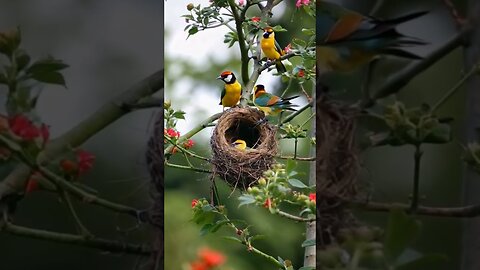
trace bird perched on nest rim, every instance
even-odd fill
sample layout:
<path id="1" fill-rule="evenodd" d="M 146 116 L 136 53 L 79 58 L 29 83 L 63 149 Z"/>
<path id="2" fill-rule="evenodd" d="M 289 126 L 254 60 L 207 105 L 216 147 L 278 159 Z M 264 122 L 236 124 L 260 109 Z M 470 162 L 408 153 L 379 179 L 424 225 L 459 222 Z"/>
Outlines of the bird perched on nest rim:
<path id="1" fill-rule="evenodd" d="M 232 144 L 235 148 L 243 151 L 246 150 L 247 146 L 247 145 L 245 141 L 240 139 L 236 139 L 238 140 L 235 140 Z"/>
<path id="2" fill-rule="evenodd" d="M 254 87 L 254 92 L 253 101 L 254 105 L 265 113 L 265 116 L 272 115 L 272 116 L 284 111 L 284 110 L 297 111 L 293 107 L 298 106 L 289 101 L 300 96 L 298 95 L 286 98 L 282 98 L 272 94 L 266 92 L 264 85 L 259 84 Z"/>
<path id="3" fill-rule="evenodd" d="M 242 91 L 242 87 L 236 78 L 233 72 L 229 71 L 224 71 L 216 78 L 224 81 L 225 85 L 221 94 L 221 97 L 219 105 L 222 105 L 224 110 L 226 106 L 227 107 L 234 107 L 239 101 L 241 97 Z"/>
<path id="4" fill-rule="evenodd" d="M 275 39 L 275 34 L 272 28 L 267 26 L 264 30 L 264 32 L 260 43 L 262 51 L 266 58 L 270 60 L 274 60 L 277 71 L 280 73 L 286 72 L 286 68 L 285 67 L 279 58 L 286 53 L 285 52 L 284 50 L 283 50 Z"/>
<path id="5" fill-rule="evenodd" d="M 317 65 L 321 72 L 332 71 L 351 71 L 368 62 L 378 55 L 391 55 L 411 59 L 421 59 L 421 57 L 403 49 L 405 47 L 429 44 L 420 39 L 404 35 L 398 32 L 396 27 L 400 24 L 417 18 L 429 12 L 427 11 L 421 11 L 408 14 L 392 19 L 385 20 L 363 15 L 357 12 L 329 2 L 323 1 L 317 1 L 316 36 L 316 47 Z"/>

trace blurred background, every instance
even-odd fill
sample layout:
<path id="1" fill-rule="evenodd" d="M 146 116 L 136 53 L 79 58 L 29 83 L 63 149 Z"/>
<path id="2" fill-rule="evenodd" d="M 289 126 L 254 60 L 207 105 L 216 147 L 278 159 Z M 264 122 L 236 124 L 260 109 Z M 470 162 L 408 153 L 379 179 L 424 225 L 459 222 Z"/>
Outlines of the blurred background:
<path id="1" fill-rule="evenodd" d="M 166 76 L 165 99 L 170 100 L 173 109 L 186 111 L 185 120 L 178 120 L 177 130 L 183 135 L 211 115 L 222 111 L 222 106 L 218 105 L 224 84 L 215 78 L 226 70 L 232 70 L 240 79 L 240 53 L 237 42 L 230 48 L 223 42 L 225 34 L 230 30 L 226 27 L 207 29 L 187 38 L 188 33 L 183 30 L 187 24 L 181 16 L 190 13 L 186 8 L 189 3 L 205 6 L 210 4 L 208 0 L 179 0 L 165 2 L 165 68 Z M 212 235 L 200 236 L 200 227 L 192 222 L 191 200 L 195 198 L 210 198 L 210 175 L 166 167 L 165 174 L 165 269 L 178 269 L 179 264 L 185 267 L 196 258 L 197 251 L 204 246 L 222 252 L 227 258 L 223 269 L 274 269 L 271 263 L 264 259 L 248 252 L 245 246 L 221 238 L 232 234 L 229 229 L 221 230 Z M 285 259 L 290 259 L 296 267 L 303 265 L 303 250 L 300 245 L 305 239 L 305 226 L 270 214 L 266 209 L 252 206 L 237 207 L 239 203 L 237 198 L 240 194 L 239 190 L 232 191 L 224 182 L 217 180 L 221 202 L 226 205 L 230 218 L 246 220 L 251 226 L 252 233 L 266 236 L 255 243 L 255 247 L 275 257 L 279 256 Z M 274 9 L 270 25 L 280 24 L 289 31 L 276 33 L 276 39 L 283 48 L 290 43 L 293 37 L 306 39 L 300 29 L 314 26 L 314 21 L 306 15 L 304 11 L 295 7 L 295 1 L 284 1 Z M 257 83 L 266 85 L 266 90 L 280 96 L 287 85 L 281 81 L 279 76 L 273 76 L 272 71 L 262 73 Z M 210 127 L 203 130 L 192 138 L 196 144 L 193 151 L 207 157 L 211 155 L 209 142 L 214 127 Z M 285 95 L 286 97 L 299 94 L 302 96 L 291 102 L 301 107 L 308 103 L 294 79 L 293 85 Z M 305 157 L 310 155 L 309 151 L 311 147 L 310 139 L 299 139 L 299 156 Z M 280 150 L 283 155 L 293 155 L 293 140 L 281 140 Z M 299 179 L 308 184 L 309 163 L 299 163 L 297 171 L 304 173 Z M 308 120 L 312 110 L 307 110 L 294 120 L 292 124 L 301 124 Z M 169 162 L 179 164 L 186 164 L 182 155 L 173 155 Z M 259 8 L 252 6 L 246 17 L 260 16 Z M 311 96 L 312 90 L 312 83 L 306 83 L 305 88 Z M 210 168 L 205 162 L 194 163 L 197 167 Z M 298 59 L 291 58 L 291 64 L 298 63 Z M 311 129 L 311 120 L 305 127 Z"/>
<path id="2" fill-rule="evenodd" d="M 0 32 L 20 26 L 22 33 L 22 47 L 35 59 L 51 55 L 65 62 L 71 66 L 63 71 L 68 89 L 52 85 L 44 85 L 38 104 L 38 112 L 44 122 L 51 126 L 51 136 L 56 137 L 79 123 L 107 102 L 137 82 L 163 67 L 163 1 L 148 0 L 144 1 L 107 0 L 103 1 L 74 0 L 30 1 L 1 1 L 0 2 Z M 145 147 L 150 131 L 149 127 L 154 110 L 141 110 L 130 114 L 102 130 L 82 147 L 96 156 L 93 170 L 81 177 L 81 182 L 94 188 L 105 198 L 144 209 L 150 205 L 148 191 L 148 173 L 144 159 Z M 11 270 L 33 269 L 37 270 L 70 269 L 74 270 L 95 269 L 134 269 L 135 265 L 145 263 L 135 256 L 110 254 L 91 249 L 17 237 L 0 232 L 0 269 Z M 74 234 L 75 228 L 66 208 L 54 195 L 39 190 L 27 196 L 19 203 L 14 222 L 19 225 Z M 146 243 L 151 240 L 147 225 L 131 230 L 136 225 L 133 219 L 81 203 L 76 203 L 79 214 L 88 228 L 96 235 L 116 240 Z M 6 89 L 0 86 L 0 104 L 5 104 Z M 1 106 L 1 113 L 5 113 L 5 108 Z"/>
<path id="3" fill-rule="evenodd" d="M 438 112 L 439 116 L 450 116 L 454 118 L 452 125 L 454 140 L 446 145 L 425 145 L 421 166 L 420 179 L 421 204 L 432 206 L 461 206 L 463 164 L 461 160 L 461 148 L 458 143 L 464 132 L 464 124 L 465 92 L 464 88 L 450 98 Z M 412 187 L 414 162 L 413 157 L 414 149 L 410 146 L 400 147 L 382 146 L 364 151 L 361 155 L 361 180 L 366 186 L 365 191 L 371 194 L 371 200 L 385 202 L 408 202 Z M 402 33 L 429 41 L 429 45 L 412 48 L 412 52 L 425 56 L 450 39 L 457 31 L 455 23 L 442 0 L 396 0 L 384 2 L 375 15 L 381 18 L 392 18 L 415 11 L 426 10 L 430 11 L 427 15 L 402 25 L 398 28 Z M 463 49 L 459 48 L 449 54 L 415 78 L 397 96 L 383 100 L 383 104 L 391 104 L 395 98 L 405 103 L 407 107 L 415 107 L 424 103 L 433 104 L 461 78 L 463 70 Z M 421 237 L 411 247 L 423 253 L 438 253 L 448 255 L 449 261 L 437 269 L 442 270 L 460 269 L 460 263 L 462 232 L 462 219 L 417 216 L 422 223 Z M 360 70 L 353 74 L 332 76 L 327 79 L 335 98 L 347 101 L 358 100 L 362 94 L 360 87 L 366 70 Z M 395 58 L 384 58 L 375 69 L 371 89 L 384 84 L 388 75 L 400 71 L 409 61 Z M 356 212 L 357 216 L 364 223 L 384 227 L 387 220 L 387 213 Z M 328 0 L 359 11 L 368 15 L 378 1 L 338 1 Z M 453 2 L 461 14 L 465 14 L 466 1 L 458 0 Z"/>

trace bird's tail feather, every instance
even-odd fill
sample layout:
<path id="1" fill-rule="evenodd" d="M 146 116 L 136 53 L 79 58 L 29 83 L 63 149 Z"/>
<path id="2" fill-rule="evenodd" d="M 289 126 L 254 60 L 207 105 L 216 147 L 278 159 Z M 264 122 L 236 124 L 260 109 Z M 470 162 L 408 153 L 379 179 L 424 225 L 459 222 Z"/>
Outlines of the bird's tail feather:
<path id="1" fill-rule="evenodd" d="M 395 18 L 391 19 L 381 20 L 382 23 L 386 24 L 390 24 L 397 25 L 414 19 L 429 13 L 429 11 L 417 11 L 419 12 L 415 12 L 408 14 Z"/>

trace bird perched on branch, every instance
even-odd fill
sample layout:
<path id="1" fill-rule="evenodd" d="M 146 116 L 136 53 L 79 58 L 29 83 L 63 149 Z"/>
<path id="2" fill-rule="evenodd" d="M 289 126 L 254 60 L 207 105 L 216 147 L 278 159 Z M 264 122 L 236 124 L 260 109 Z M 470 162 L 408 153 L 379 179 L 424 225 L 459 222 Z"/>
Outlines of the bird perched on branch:
<path id="1" fill-rule="evenodd" d="M 235 148 L 243 151 L 247 149 L 247 145 L 245 141 L 240 139 L 236 139 L 238 140 L 235 140 L 232 144 Z"/>
<path id="2" fill-rule="evenodd" d="M 221 94 L 221 97 L 219 105 L 222 105 L 224 110 L 226 106 L 227 107 L 234 107 L 239 101 L 241 97 L 242 91 L 242 86 L 237 80 L 234 74 L 230 71 L 224 71 L 216 78 L 222 80 L 225 84 L 224 88 Z"/>
<path id="3" fill-rule="evenodd" d="M 272 116 L 284 111 L 284 110 L 297 111 L 292 107 L 296 107 L 297 105 L 290 103 L 290 100 L 299 97 L 298 95 L 286 98 L 282 98 L 272 94 L 266 92 L 264 85 L 259 84 L 254 87 L 254 94 L 253 101 L 254 105 L 265 113 L 265 116 L 272 115 Z"/>
<path id="4" fill-rule="evenodd" d="M 418 45 L 424 45 L 428 43 L 420 39 L 404 35 L 398 32 L 395 28 L 400 24 L 415 19 L 427 13 L 427 11 L 416 12 L 408 14 L 392 19 L 384 20 L 363 15 L 357 12 L 329 2 L 323 1 L 317 1 L 316 36 L 316 47 L 317 65 L 320 72 L 331 71 L 351 71 L 368 62 L 378 55 L 391 55 L 411 59 L 421 59 L 421 57 L 405 50 L 402 48 Z"/>
<path id="5" fill-rule="evenodd" d="M 276 61 L 275 64 L 276 68 L 279 73 L 282 73 L 287 71 L 280 59 L 281 56 L 285 54 L 285 51 L 283 50 L 275 39 L 275 34 L 272 28 L 267 26 L 264 30 L 264 32 L 260 43 L 262 51 L 266 58 L 270 60 Z"/>

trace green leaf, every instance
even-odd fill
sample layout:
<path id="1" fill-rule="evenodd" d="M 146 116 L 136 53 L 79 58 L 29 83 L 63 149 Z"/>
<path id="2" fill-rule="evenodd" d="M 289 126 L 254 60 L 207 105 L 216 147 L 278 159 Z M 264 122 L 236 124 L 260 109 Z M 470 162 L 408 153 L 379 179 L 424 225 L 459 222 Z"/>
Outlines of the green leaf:
<path id="1" fill-rule="evenodd" d="M 397 209 L 390 210 L 391 211 L 385 235 L 385 251 L 386 257 L 390 262 L 394 262 L 405 250 L 414 240 L 417 237 L 420 230 L 420 223 L 416 220 L 406 214 L 403 210 Z"/>
<path id="2" fill-rule="evenodd" d="M 304 241 L 301 246 L 302 247 L 315 246 L 316 244 L 316 239 L 308 239 Z"/>
<path id="3" fill-rule="evenodd" d="M 292 171 L 296 168 L 297 164 L 297 161 L 296 161 L 292 159 L 288 159 L 286 165 L 286 171 L 287 173 L 294 172 Z"/>
<path id="4" fill-rule="evenodd" d="M 239 239 L 235 237 L 231 236 L 224 236 L 221 238 L 225 238 L 224 239 L 240 243 L 242 243 L 242 240 Z"/>
<path id="5" fill-rule="evenodd" d="M 294 186 L 292 187 L 303 188 L 308 188 L 308 186 L 304 184 L 304 183 L 297 179 L 289 179 L 288 181 L 290 185 Z"/>
<path id="6" fill-rule="evenodd" d="M 285 32 L 288 30 L 279 25 L 277 25 L 275 26 L 271 29 L 275 32 Z"/>
<path id="7" fill-rule="evenodd" d="M 214 233 L 215 232 L 219 230 L 222 226 L 227 224 L 231 221 L 227 220 L 220 220 L 218 221 L 211 227 L 210 232 Z"/>
<path id="8" fill-rule="evenodd" d="M 451 133 L 451 129 L 449 124 L 438 124 L 425 139 L 424 142 L 427 143 L 435 143 L 433 144 L 441 143 L 445 143 L 450 142 L 452 138 Z"/>
<path id="9" fill-rule="evenodd" d="M 205 224 L 200 230 L 200 236 L 203 236 L 207 234 L 211 231 L 211 229 L 213 226 L 213 224 L 209 223 Z"/>
<path id="10" fill-rule="evenodd" d="M 50 73 L 55 71 L 59 71 L 68 67 L 70 66 L 66 64 L 61 61 L 50 56 L 45 59 L 35 61 L 26 71 L 27 74 L 46 73 Z"/>
<path id="11" fill-rule="evenodd" d="M 16 51 L 15 56 L 16 61 L 17 65 L 17 71 L 23 70 L 29 63 L 30 61 L 30 57 L 25 51 L 25 50 L 20 49 Z"/>
<path id="12" fill-rule="evenodd" d="M 448 262 L 448 257 L 444 255 L 440 254 L 427 254 L 404 264 L 400 265 L 394 269 L 399 270 L 416 270 L 433 269 L 437 269 L 444 265 L 447 260 Z"/>
<path id="13" fill-rule="evenodd" d="M 185 119 L 184 115 L 187 114 L 183 111 L 176 111 L 173 115 L 173 117 L 180 119 Z"/>
<path id="14" fill-rule="evenodd" d="M 253 196 L 249 194 L 245 194 L 240 196 L 239 196 L 238 200 L 239 198 L 240 203 L 238 207 L 242 207 L 241 206 L 255 203 L 256 200 L 255 200 L 254 196 Z"/>
<path id="15" fill-rule="evenodd" d="M 315 30 L 310 28 L 304 28 L 301 30 L 302 32 L 303 33 L 310 36 L 313 35 L 315 35 Z"/>
<path id="16" fill-rule="evenodd" d="M 196 26 L 194 26 L 190 28 L 188 32 L 189 34 L 189 36 L 196 34 L 198 31 L 198 27 Z"/>
<path id="17" fill-rule="evenodd" d="M 62 85 L 62 86 L 66 87 L 65 79 L 64 78 L 62 74 L 58 72 L 40 72 L 38 73 L 34 73 L 30 76 L 34 79 L 38 81 L 46 83 Z"/>

